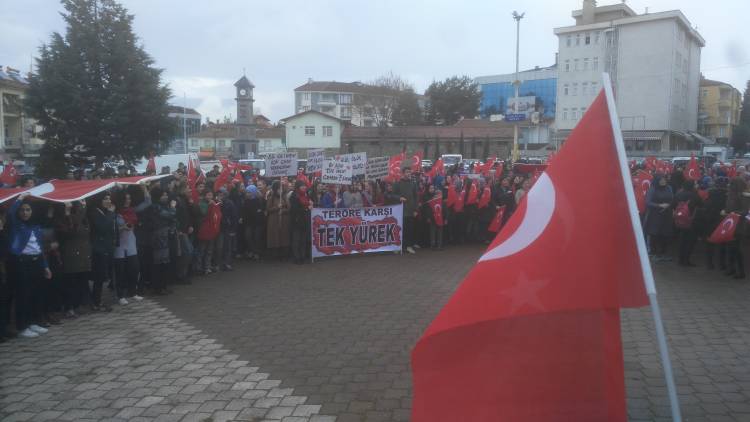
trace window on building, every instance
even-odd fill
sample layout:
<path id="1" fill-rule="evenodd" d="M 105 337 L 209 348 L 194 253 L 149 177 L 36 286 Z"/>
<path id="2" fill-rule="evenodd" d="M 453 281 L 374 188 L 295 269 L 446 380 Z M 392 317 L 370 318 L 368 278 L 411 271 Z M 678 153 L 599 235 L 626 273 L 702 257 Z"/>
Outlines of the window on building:
<path id="1" fill-rule="evenodd" d="M 575 121 L 578 119 L 578 113 L 576 108 L 572 108 L 572 120 Z"/>
<path id="2" fill-rule="evenodd" d="M 579 110 L 581 110 L 581 118 L 583 117 L 586 111 L 586 107 L 583 107 Z"/>
<path id="3" fill-rule="evenodd" d="M 566 45 L 567 47 L 571 47 L 572 43 L 572 35 L 567 35 L 566 40 Z"/>
<path id="4" fill-rule="evenodd" d="M 322 126 L 322 135 L 325 137 L 332 137 L 332 126 Z"/>
<path id="5" fill-rule="evenodd" d="M 583 61 L 583 70 L 585 71 L 589 70 L 589 58 L 584 58 Z"/>
<path id="6" fill-rule="evenodd" d="M 217 146 L 223 148 L 226 146 L 226 141 L 222 139 L 217 141 Z"/>
<path id="7" fill-rule="evenodd" d="M 687 101 L 687 85 L 684 81 L 682 84 L 682 97 L 683 102 Z"/>
<path id="8" fill-rule="evenodd" d="M 588 32 L 586 32 L 585 35 L 585 43 L 586 45 L 590 45 L 591 41 L 591 34 Z"/>
<path id="9" fill-rule="evenodd" d="M 576 46 L 580 46 L 581 40 L 581 34 L 579 33 L 580 34 L 576 34 Z"/>
<path id="10" fill-rule="evenodd" d="M 578 83 L 573 83 L 572 86 L 572 94 L 573 96 L 577 96 L 578 94 Z"/>
<path id="11" fill-rule="evenodd" d="M 305 136 L 314 136 L 315 134 L 315 127 L 313 126 L 305 126 L 304 128 Z"/>
<path id="12" fill-rule="evenodd" d="M 565 120 L 569 119 L 568 118 L 568 109 L 563 109 L 562 119 Z"/>
<path id="13" fill-rule="evenodd" d="M 588 84 L 587 82 L 583 82 L 581 85 L 581 94 L 583 95 L 587 95 L 588 93 Z"/>
<path id="14" fill-rule="evenodd" d="M 352 95 L 350 94 L 340 94 L 340 104 L 351 104 L 352 102 Z"/>
<path id="15" fill-rule="evenodd" d="M 708 90 L 707 89 L 703 89 L 702 92 L 702 97 L 705 98 L 706 98 L 708 94 Z"/>
<path id="16" fill-rule="evenodd" d="M 689 59 L 685 58 L 683 60 L 683 71 L 686 73 L 688 73 L 688 60 Z"/>
<path id="17" fill-rule="evenodd" d="M 580 70 L 579 63 L 579 59 L 574 59 L 574 69 L 575 71 L 579 71 Z"/>
<path id="18" fill-rule="evenodd" d="M 570 60 L 566 60 L 565 63 L 565 72 L 569 72 L 570 70 Z"/>
<path id="19" fill-rule="evenodd" d="M 307 92 L 303 94 L 303 100 L 306 101 L 310 101 L 310 93 L 307 93 Z"/>
<path id="20" fill-rule="evenodd" d="M 592 62 L 592 70 L 597 70 L 598 68 L 599 60 L 598 55 L 597 57 L 593 57 Z"/>
<path id="21" fill-rule="evenodd" d="M 350 119 L 352 116 L 352 108 L 347 106 L 345 107 L 341 107 L 341 118 L 344 119 Z"/>
<path id="22" fill-rule="evenodd" d="M 601 31 L 596 31 L 594 34 L 594 43 L 598 45 L 600 41 L 600 39 Z"/>
<path id="23" fill-rule="evenodd" d="M 563 87 L 563 94 L 564 96 L 568 96 L 569 94 L 569 85 L 567 84 L 566 83 Z"/>
<path id="24" fill-rule="evenodd" d="M 591 82 L 591 93 L 595 95 L 598 93 L 598 83 L 596 82 Z"/>
<path id="25" fill-rule="evenodd" d="M 213 145 L 213 141 L 209 140 L 204 140 L 203 142 L 203 146 L 206 147 L 212 147 Z"/>
<path id="26" fill-rule="evenodd" d="M 675 56 L 675 60 L 677 69 L 680 69 L 682 65 L 682 57 L 680 53 L 676 51 Z"/>
<path id="27" fill-rule="evenodd" d="M 724 126 L 720 126 L 719 129 L 719 137 L 726 137 L 726 127 Z"/>

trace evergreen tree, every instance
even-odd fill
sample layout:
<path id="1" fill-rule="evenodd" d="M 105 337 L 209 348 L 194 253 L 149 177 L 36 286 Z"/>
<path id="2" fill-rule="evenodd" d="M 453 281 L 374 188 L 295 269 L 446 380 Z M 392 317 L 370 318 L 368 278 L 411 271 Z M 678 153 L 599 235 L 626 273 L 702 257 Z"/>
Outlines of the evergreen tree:
<path id="1" fill-rule="evenodd" d="M 428 121 L 434 124 L 452 125 L 459 121 L 461 117 L 468 118 L 473 118 L 478 115 L 481 98 L 481 93 L 478 88 L 478 84 L 472 80 L 469 76 L 454 76 L 440 82 L 433 82 L 428 88 L 425 94 L 429 98 L 428 115 Z"/>
<path id="2" fill-rule="evenodd" d="M 747 145 L 750 140 L 750 79 L 746 85 L 742 103 L 742 109 L 738 126 L 734 127 L 732 132 L 731 145 L 734 149 L 735 153 L 740 154 L 744 154 L 747 150 Z"/>
<path id="3" fill-rule="evenodd" d="M 68 164 L 85 160 L 94 160 L 98 167 L 106 160 L 121 159 L 129 164 L 159 149 L 159 140 L 168 138 L 173 126 L 168 118 L 167 101 L 171 95 L 169 88 L 161 83 L 162 70 L 153 67 L 153 59 L 144 51 L 132 29 L 133 16 L 114 0 L 61 0 L 65 10 L 63 17 L 67 25 L 65 36 L 54 32 L 49 43 L 41 46 L 36 71 L 30 78 L 30 84 L 25 101 L 25 109 L 42 127 L 41 137 L 46 141 L 41 153 L 40 176 L 61 176 Z"/>

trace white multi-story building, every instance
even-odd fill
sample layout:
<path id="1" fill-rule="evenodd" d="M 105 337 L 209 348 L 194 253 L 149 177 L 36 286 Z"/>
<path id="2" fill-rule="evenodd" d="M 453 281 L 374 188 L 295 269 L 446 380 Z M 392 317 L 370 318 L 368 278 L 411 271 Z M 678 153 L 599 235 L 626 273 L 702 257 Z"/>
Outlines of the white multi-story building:
<path id="1" fill-rule="evenodd" d="M 384 118 L 379 110 L 393 102 L 393 95 L 385 89 L 380 87 L 356 82 L 314 81 L 310 78 L 307 83 L 295 89 L 295 110 L 297 114 L 307 111 L 316 111 L 327 114 L 357 126 L 372 127 L 386 122 L 379 121 Z"/>
<path id="2" fill-rule="evenodd" d="M 573 11 L 574 26 L 556 28 L 554 32 L 559 38 L 559 66 L 557 92 L 556 124 L 558 140 L 564 140 L 575 126 L 602 87 L 601 74 L 608 71 L 612 80 L 616 99 L 616 103 L 627 148 L 631 154 L 638 155 L 638 152 L 675 151 L 695 148 L 697 143 L 705 139 L 696 135 L 697 123 L 701 49 L 706 43 L 680 10 L 637 15 L 625 2 L 597 7 L 595 0 L 583 0 L 583 9 Z"/>

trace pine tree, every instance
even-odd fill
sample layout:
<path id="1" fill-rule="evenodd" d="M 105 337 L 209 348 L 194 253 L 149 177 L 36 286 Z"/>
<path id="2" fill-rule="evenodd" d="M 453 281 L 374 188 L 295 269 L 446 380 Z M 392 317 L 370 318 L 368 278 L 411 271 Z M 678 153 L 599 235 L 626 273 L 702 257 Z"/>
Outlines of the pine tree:
<path id="1" fill-rule="evenodd" d="M 132 29 L 133 16 L 114 0 L 61 0 L 65 10 L 63 17 L 67 25 L 65 36 L 54 32 L 49 43 L 41 46 L 36 71 L 30 78 L 30 84 L 25 101 L 25 109 L 42 127 L 41 137 L 46 141 L 41 153 L 40 176 L 60 176 L 68 165 L 83 161 L 94 161 L 98 167 L 106 160 L 120 159 L 129 164 L 159 149 L 159 139 L 167 139 L 173 126 L 168 118 L 167 101 L 171 95 L 169 88 L 161 83 L 162 70 L 153 67 L 154 61 L 143 49 Z"/>
<path id="2" fill-rule="evenodd" d="M 748 80 L 746 84 L 746 88 L 744 92 L 741 111 L 739 125 L 745 125 L 750 127 L 750 80 Z"/>
<path id="3" fill-rule="evenodd" d="M 478 88 L 478 84 L 467 76 L 454 76 L 443 81 L 437 81 L 432 83 L 424 94 L 429 98 L 428 113 L 428 121 L 433 124 L 452 125 L 459 121 L 461 117 L 468 118 L 473 118 L 478 115 L 481 98 L 481 93 Z"/>

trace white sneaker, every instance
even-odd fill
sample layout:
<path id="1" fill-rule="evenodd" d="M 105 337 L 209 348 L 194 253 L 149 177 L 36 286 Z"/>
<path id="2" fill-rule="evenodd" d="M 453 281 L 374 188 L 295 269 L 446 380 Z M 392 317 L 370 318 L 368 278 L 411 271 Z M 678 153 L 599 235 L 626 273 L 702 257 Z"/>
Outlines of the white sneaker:
<path id="1" fill-rule="evenodd" d="M 138 295 L 134 295 L 134 296 L 130 298 L 135 301 L 142 301 L 144 298 L 143 297 Z"/>
<path id="2" fill-rule="evenodd" d="M 39 336 L 39 334 L 38 333 L 33 331 L 29 328 L 27 328 L 19 333 L 18 335 L 21 337 L 28 338 L 34 338 Z"/>
<path id="3" fill-rule="evenodd" d="M 48 329 L 35 324 L 33 324 L 29 326 L 28 329 L 38 334 L 44 334 L 48 332 Z"/>
<path id="4" fill-rule="evenodd" d="M 413 247 L 410 246 L 406 248 L 407 252 L 411 254 L 415 254 L 416 252 Z"/>
<path id="5" fill-rule="evenodd" d="M 128 305 L 129 303 L 126 298 L 120 298 L 118 302 L 120 303 L 118 304 L 125 306 L 123 305 Z"/>

